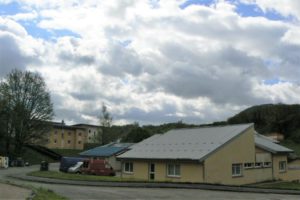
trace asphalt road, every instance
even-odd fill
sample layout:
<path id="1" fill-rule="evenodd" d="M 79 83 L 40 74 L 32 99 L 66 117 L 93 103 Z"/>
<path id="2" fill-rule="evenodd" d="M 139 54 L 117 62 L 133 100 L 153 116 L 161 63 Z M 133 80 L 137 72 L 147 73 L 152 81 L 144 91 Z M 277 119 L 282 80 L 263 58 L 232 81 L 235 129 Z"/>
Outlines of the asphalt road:
<path id="1" fill-rule="evenodd" d="M 208 190 L 190 189 L 176 189 L 154 188 L 133 188 L 111 187 L 103 187 L 81 186 L 68 185 L 50 184 L 37 183 L 17 180 L 5 177 L 6 175 L 20 173 L 26 173 L 33 170 L 37 170 L 39 166 L 33 166 L 31 167 L 17 168 L 13 168 L 5 170 L 0 170 L 0 178 L 8 180 L 14 182 L 18 184 L 23 184 L 32 185 L 38 187 L 42 187 L 53 190 L 55 192 L 70 199 L 74 199 L 83 200 L 83 199 L 118 200 L 128 199 L 133 200 L 166 200 L 170 199 L 175 200 L 182 200 L 187 199 L 191 200 L 195 199 L 224 200 L 285 200 L 299 200 L 300 196 L 290 195 L 265 194 L 253 193 L 246 193 L 215 191 Z M 56 169 L 57 165 L 53 165 L 49 166 Z"/>

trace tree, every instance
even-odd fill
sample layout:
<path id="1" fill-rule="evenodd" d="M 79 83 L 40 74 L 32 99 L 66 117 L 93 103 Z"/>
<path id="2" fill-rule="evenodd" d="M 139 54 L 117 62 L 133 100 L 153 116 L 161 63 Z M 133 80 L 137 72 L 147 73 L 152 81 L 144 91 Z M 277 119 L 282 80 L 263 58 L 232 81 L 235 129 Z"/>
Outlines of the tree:
<path id="1" fill-rule="evenodd" d="M 112 117 L 110 113 L 109 113 L 107 108 L 105 104 L 103 102 L 101 113 L 99 118 L 100 120 L 100 126 L 102 126 L 102 131 L 98 133 L 100 140 L 99 142 L 103 144 L 110 142 L 109 133 L 112 122 Z"/>
<path id="2" fill-rule="evenodd" d="M 112 117 L 108 111 L 108 110 L 105 104 L 103 102 L 102 107 L 100 118 L 100 125 L 104 127 L 110 127 L 112 123 Z"/>
<path id="3" fill-rule="evenodd" d="M 122 142 L 128 142 L 137 143 L 151 136 L 151 134 L 146 130 L 140 127 L 136 127 L 136 128 L 129 132 L 122 140 Z"/>
<path id="4" fill-rule="evenodd" d="M 17 70 L 13 70 L 6 78 L 0 82 L 0 103 L 1 101 L 0 114 L 1 123 L 3 126 L 3 133 L 5 140 L 7 154 L 10 154 L 10 147 L 13 142 L 14 146 L 14 155 L 20 155 L 25 144 L 36 142 L 44 138 L 45 134 L 49 129 L 49 121 L 52 120 L 53 114 L 53 106 L 51 102 L 50 96 L 43 78 L 39 74 L 28 71 L 24 72 Z"/>

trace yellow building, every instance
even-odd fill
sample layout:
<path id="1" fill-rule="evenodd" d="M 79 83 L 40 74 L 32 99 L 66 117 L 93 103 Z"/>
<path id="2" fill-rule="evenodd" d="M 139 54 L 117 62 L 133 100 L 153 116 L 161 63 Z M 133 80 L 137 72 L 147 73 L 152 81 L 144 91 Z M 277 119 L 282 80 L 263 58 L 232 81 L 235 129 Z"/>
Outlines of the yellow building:
<path id="1" fill-rule="evenodd" d="M 155 135 L 139 143 L 132 146 L 130 150 L 117 157 L 122 163 L 122 177 L 141 180 L 158 181 L 183 182 L 240 185 L 272 180 L 278 179 L 285 180 L 293 180 L 300 179 L 300 161 L 288 162 L 288 155 L 294 151 L 277 144 L 272 140 L 265 137 L 255 132 L 253 124 L 243 124 L 218 127 L 211 127 L 173 130 L 161 135 Z"/>
<path id="2" fill-rule="evenodd" d="M 52 123 L 52 127 L 49 133 L 47 133 L 47 137 L 45 146 L 48 148 L 53 149 L 83 149 L 85 143 L 96 143 L 97 141 L 96 139 L 98 132 L 96 134 L 96 130 L 99 130 L 100 128 L 101 127 L 92 125 L 84 124 L 78 124 L 70 126 L 66 125 L 65 125 L 63 121 L 62 123 Z"/>

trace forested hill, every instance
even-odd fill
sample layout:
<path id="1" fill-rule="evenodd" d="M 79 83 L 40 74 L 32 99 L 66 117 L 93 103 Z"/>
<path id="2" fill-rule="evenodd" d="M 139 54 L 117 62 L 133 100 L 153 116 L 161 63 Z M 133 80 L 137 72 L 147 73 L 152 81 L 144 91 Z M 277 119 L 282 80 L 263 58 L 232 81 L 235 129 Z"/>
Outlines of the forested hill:
<path id="1" fill-rule="evenodd" d="M 294 140 L 300 142 L 300 105 L 298 104 L 291 105 L 279 104 L 267 104 L 261 105 L 251 107 L 243 111 L 228 119 L 227 122 L 228 124 L 255 123 L 255 128 L 259 133 L 264 134 L 274 132 L 279 132 L 284 134 L 286 138 L 289 138 Z"/>

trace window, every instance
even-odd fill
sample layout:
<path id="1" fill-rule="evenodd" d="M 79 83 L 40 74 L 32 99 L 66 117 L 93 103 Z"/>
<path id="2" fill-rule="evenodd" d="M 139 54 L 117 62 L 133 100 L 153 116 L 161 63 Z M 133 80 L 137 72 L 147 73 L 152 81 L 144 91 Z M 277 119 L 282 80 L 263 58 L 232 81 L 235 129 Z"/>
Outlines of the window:
<path id="1" fill-rule="evenodd" d="M 271 162 L 264 162 L 263 165 L 263 167 L 271 167 Z"/>
<path id="2" fill-rule="evenodd" d="M 256 163 L 255 164 L 255 168 L 260 168 L 264 165 L 263 164 L 262 162 L 258 162 Z"/>
<path id="3" fill-rule="evenodd" d="M 81 132 L 80 131 L 78 135 L 81 136 Z"/>
<path id="4" fill-rule="evenodd" d="M 57 134 L 57 131 L 55 131 L 55 134 Z"/>
<path id="5" fill-rule="evenodd" d="M 68 135 L 71 136 L 71 132 L 68 132 Z"/>
<path id="6" fill-rule="evenodd" d="M 91 137 L 87 138 L 90 140 L 91 140 Z"/>
<path id="7" fill-rule="evenodd" d="M 245 169 L 249 169 L 254 167 L 254 163 L 244 163 L 244 167 Z"/>
<path id="8" fill-rule="evenodd" d="M 285 172 L 286 170 L 286 161 L 280 161 L 279 164 L 279 171 L 281 172 Z"/>
<path id="9" fill-rule="evenodd" d="M 72 143 L 70 142 L 72 141 L 68 140 L 68 144 Z"/>
<path id="10" fill-rule="evenodd" d="M 91 133 L 91 130 L 89 130 L 89 133 Z"/>
<path id="11" fill-rule="evenodd" d="M 57 140 L 55 138 L 54 143 L 57 143 Z"/>
<path id="12" fill-rule="evenodd" d="M 242 176 L 242 164 L 232 164 L 232 175 L 233 177 Z"/>
<path id="13" fill-rule="evenodd" d="M 81 141 L 78 141 L 78 144 L 81 144 Z"/>
<path id="14" fill-rule="evenodd" d="M 180 165 L 178 164 L 168 164 L 167 169 L 167 175 L 169 176 L 176 177 L 180 177 Z"/>
<path id="15" fill-rule="evenodd" d="M 124 172 L 127 173 L 133 173 L 133 163 L 131 162 L 125 162 L 124 165 Z"/>

